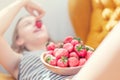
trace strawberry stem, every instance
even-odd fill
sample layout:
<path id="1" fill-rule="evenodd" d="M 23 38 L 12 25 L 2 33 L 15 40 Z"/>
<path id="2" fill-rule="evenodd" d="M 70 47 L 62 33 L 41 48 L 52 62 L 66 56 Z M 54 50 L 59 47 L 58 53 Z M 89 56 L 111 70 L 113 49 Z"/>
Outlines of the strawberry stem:
<path id="1" fill-rule="evenodd" d="M 84 47 L 81 45 L 79 46 L 77 46 L 77 50 L 79 51 Z"/>
<path id="2" fill-rule="evenodd" d="M 49 63 L 51 59 L 51 57 L 47 57 L 46 62 Z"/>
<path id="3" fill-rule="evenodd" d="M 74 37 L 74 39 L 79 41 L 80 43 L 81 39 L 77 37 L 76 37 Z"/>
<path id="4" fill-rule="evenodd" d="M 64 56 L 61 57 L 61 58 L 64 63 L 67 62 L 65 61 L 69 59 L 68 58 Z"/>
<path id="5" fill-rule="evenodd" d="M 87 46 L 86 48 L 87 52 L 89 49 Z"/>

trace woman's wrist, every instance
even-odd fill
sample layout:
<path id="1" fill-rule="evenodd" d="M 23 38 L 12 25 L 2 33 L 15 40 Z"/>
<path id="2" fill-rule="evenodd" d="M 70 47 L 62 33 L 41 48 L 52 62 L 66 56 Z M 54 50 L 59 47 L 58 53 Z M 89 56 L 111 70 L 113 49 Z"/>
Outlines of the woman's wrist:
<path id="1" fill-rule="evenodd" d="M 26 6 L 31 0 L 15 0 L 19 2 L 20 2 L 22 6 Z"/>

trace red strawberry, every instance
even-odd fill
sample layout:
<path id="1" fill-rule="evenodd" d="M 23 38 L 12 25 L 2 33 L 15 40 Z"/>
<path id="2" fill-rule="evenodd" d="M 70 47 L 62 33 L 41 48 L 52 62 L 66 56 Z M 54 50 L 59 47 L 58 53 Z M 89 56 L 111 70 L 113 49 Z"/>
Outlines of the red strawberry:
<path id="1" fill-rule="evenodd" d="M 49 54 L 53 55 L 53 50 L 49 50 L 51 51 L 46 51 L 45 54 Z"/>
<path id="2" fill-rule="evenodd" d="M 58 48 L 62 48 L 64 43 L 60 42 L 56 44 L 57 49 Z"/>
<path id="3" fill-rule="evenodd" d="M 71 36 L 69 36 L 65 38 L 63 42 L 66 43 L 70 43 L 73 39 L 73 37 Z"/>
<path id="4" fill-rule="evenodd" d="M 55 66 L 57 65 L 57 59 L 53 56 L 49 54 L 48 53 L 45 57 L 45 61 L 49 64 Z"/>
<path id="5" fill-rule="evenodd" d="M 55 56 L 56 52 L 59 51 L 59 48 L 55 48 L 53 52 L 53 56 Z"/>
<path id="6" fill-rule="evenodd" d="M 47 50 L 49 51 L 50 50 L 54 50 L 56 47 L 54 43 L 53 42 L 49 42 L 47 46 Z"/>
<path id="7" fill-rule="evenodd" d="M 64 57 L 68 57 L 69 55 L 68 51 L 65 49 L 61 48 L 57 48 L 56 50 L 55 48 L 53 55 L 54 53 L 54 56 L 58 59 L 62 57 L 63 56 Z"/>
<path id="8" fill-rule="evenodd" d="M 87 50 L 85 49 L 83 49 L 79 51 L 78 54 L 81 58 L 85 58 L 85 57 L 87 54 Z"/>
<path id="9" fill-rule="evenodd" d="M 76 41 L 81 42 L 81 39 L 78 37 L 74 37 L 74 40 L 78 40 Z"/>
<path id="10" fill-rule="evenodd" d="M 63 46 L 63 48 L 69 51 L 69 52 L 73 51 L 73 45 L 70 43 L 65 43 Z"/>
<path id="11" fill-rule="evenodd" d="M 45 54 L 44 60 L 47 62 L 52 58 L 54 58 L 54 56 L 50 54 Z"/>
<path id="12" fill-rule="evenodd" d="M 66 57 L 60 57 L 62 58 L 58 59 L 57 64 L 57 66 L 62 67 L 68 67 L 68 61 Z"/>
<path id="13" fill-rule="evenodd" d="M 74 39 L 71 41 L 71 43 L 74 47 L 76 44 L 79 44 L 79 41 Z"/>
<path id="14" fill-rule="evenodd" d="M 94 51 L 88 50 L 87 52 L 86 59 L 89 59 L 93 52 Z"/>
<path id="15" fill-rule="evenodd" d="M 79 64 L 79 66 L 81 66 L 85 64 L 86 60 L 85 58 L 81 58 Z"/>
<path id="16" fill-rule="evenodd" d="M 49 64 L 53 66 L 56 66 L 57 64 L 57 59 L 53 59 L 51 60 L 50 60 Z"/>
<path id="17" fill-rule="evenodd" d="M 42 22 L 40 21 L 36 21 L 35 25 L 37 28 L 41 28 L 42 26 Z"/>
<path id="18" fill-rule="evenodd" d="M 79 61 L 78 58 L 74 57 L 69 57 L 71 58 L 68 58 L 69 65 L 70 67 L 74 67 L 79 65 Z"/>
<path id="19" fill-rule="evenodd" d="M 83 47 L 81 44 L 76 44 L 74 47 L 74 51 L 78 53 Z"/>
<path id="20" fill-rule="evenodd" d="M 48 61 L 46 61 L 49 56 L 50 58 L 54 56 L 50 54 L 49 55 L 46 51 L 45 54 L 44 60 L 47 62 Z"/>
<path id="21" fill-rule="evenodd" d="M 79 55 L 75 52 L 71 52 L 69 55 L 69 57 L 75 57 L 79 59 Z"/>

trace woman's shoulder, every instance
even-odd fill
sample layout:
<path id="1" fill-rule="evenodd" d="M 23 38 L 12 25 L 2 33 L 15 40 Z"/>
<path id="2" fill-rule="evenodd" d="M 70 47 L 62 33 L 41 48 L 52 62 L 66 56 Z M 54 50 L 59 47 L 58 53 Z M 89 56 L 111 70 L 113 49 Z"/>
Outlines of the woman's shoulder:
<path id="1" fill-rule="evenodd" d="M 40 58 L 41 54 L 45 51 L 43 50 L 39 50 L 37 51 L 25 51 L 24 50 L 23 55 L 21 59 L 20 64 L 23 63 L 28 63 L 29 60 L 29 62 L 33 59 L 39 59 L 40 61 Z"/>

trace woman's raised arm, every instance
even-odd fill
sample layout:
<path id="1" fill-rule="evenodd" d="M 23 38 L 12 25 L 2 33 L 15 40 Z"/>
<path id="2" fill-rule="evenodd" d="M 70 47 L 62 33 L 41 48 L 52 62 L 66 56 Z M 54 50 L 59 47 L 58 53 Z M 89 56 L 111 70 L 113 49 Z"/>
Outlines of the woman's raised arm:
<path id="1" fill-rule="evenodd" d="M 34 16 L 36 16 L 38 18 L 40 18 L 44 16 L 45 12 L 40 6 L 41 5 L 36 4 L 38 3 L 33 2 L 30 0 L 16 0 L 15 2 L 7 7 L 0 11 L 0 35 L 1 37 L 10 25 L 15 17 L 22 7 L 25 7 L 28 12 Z M 34 13 L 35 11 L 39 14 L 37 15 Z"/>
<path id="2" fill-rule="evenodd" d="M 24 7 L 28 10 L 30 14 L 34 15 L 33 11 L 35 10 L 37 11 L 39 15 L 38 14 L 37 18 L 41 18 L 43 16 L 44 12 L 38 5 L 39 4 L 34 3 L 30 0 L 16 0 L 16 1 L 7 7 L 0 11 L 0 65 L 1 63 L 3 67 L 8 71 L 16 78 L 17 78 L 18 74 L 18 65 L 20 61 L 20 55 L 13 51 L 9 45 L 5 40 L 3 37 L 3 36 L 5 32 L 8 28 L 17 14 L 20 10 L 20 9 Z"/>

